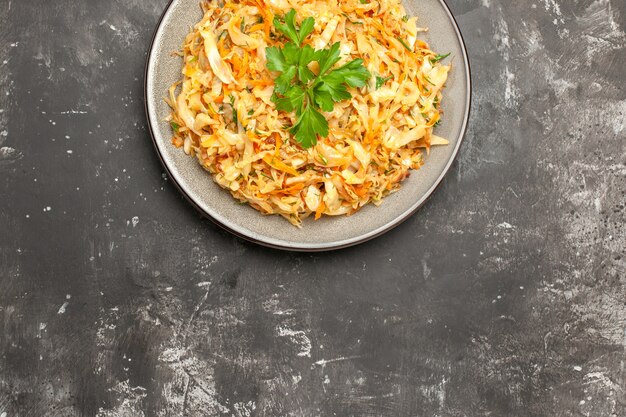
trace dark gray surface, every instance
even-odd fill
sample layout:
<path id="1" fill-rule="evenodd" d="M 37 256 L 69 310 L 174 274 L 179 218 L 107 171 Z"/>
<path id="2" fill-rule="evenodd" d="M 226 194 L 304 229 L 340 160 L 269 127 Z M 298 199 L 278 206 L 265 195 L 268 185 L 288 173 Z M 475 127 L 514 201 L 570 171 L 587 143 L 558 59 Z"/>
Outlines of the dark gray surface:
<path id="1" fill-rule="evenodd" d="M 623 0 L 450 1 L 470 48 L 475 90 L 471 128 L 454 169 L 428 205 L 401 228 L 362 246 L 330 254 L 302 255 L 277 252 L 244 243 L 202 219 L 164 178 L 145 128 L 142 97 L 142 77 L 146 48 L 165 1 L 0 1 L 0 412 L 0 416 L 416 416 L 605 416 L 626 414 L 625 378 L 626 312 L 625 214 L 626 4 Z"/>

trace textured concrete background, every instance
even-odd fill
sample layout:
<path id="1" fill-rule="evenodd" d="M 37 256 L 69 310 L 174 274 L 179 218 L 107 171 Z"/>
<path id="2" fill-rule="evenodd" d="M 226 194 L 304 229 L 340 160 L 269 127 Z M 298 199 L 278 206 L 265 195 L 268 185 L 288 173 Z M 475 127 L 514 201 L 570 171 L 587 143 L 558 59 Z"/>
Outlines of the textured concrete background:
<path id="1" fill-rule="evenodd" d="M 56 1 L 0 0 L 0 416 L 488 416 L 626 416 L 626 266 L 625 249 L 626 153 L 626 3 L 622 0 L 450 0 L 469 47 L 475 88 L 471 126 L 457 163 L 439 191 L 418 214 L 397 230 L 366 245 L 334 253 L 306 255 L 277 252 L 244 243 L 201 219 L 164 177 L 144 125 L 142 79 L 146 48 L 166 0 Z"/>

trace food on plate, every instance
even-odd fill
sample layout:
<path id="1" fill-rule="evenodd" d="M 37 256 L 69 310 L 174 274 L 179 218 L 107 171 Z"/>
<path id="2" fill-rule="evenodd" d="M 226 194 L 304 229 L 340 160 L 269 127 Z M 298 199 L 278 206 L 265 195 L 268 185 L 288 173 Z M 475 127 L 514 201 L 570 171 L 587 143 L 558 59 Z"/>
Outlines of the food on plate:
<path id="1" fill-rule="evenodd" d="M 298 227 L 306 217 L 350 215 L 369 203 L 380 204 L 385 196 L 397 190 L 413 169 L 419 169 L 432 146 L 449 144 L 447 140 L 433 133 L 440 121 L 442 94 L 451 66 L 442 64 L 447 55 L 436 54 L 418 35 L 427 29 L 417 27 L 417 17 L 408 17 L 399 0 L 304 1 L 300 0 L 246 0 L 202 3 L 204 17 L 187 36 L 181 55 L 183 59 L 182 80 L 171 87 L 168 102 L 173 111 L 168 119 L 174 133 L 172 142 L 198 160 L 220 186 L 230 191 L 236 199 L 266 214 L 279 214 Z"/>

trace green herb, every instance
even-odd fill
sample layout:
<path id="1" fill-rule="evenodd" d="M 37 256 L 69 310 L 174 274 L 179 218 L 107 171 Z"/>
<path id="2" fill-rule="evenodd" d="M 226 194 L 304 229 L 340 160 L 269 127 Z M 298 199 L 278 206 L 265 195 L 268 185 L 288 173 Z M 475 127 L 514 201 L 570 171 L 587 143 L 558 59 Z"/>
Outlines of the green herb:
<path id="1" fill-rule="evenodd" d="M 360 0 L 360 3 L 363 4 L 367 4 L 370 2 L 367 0 Z"/>
<path id="2" fill-rule="evenodd" d="M 410 16 L 406 15 L 402 18 L 403 22 L 408 22 L 409 18 L 409 17 Z"/>
<path id="3" fill-rule="evenodd" d="M 233 117 L 233 122 L 235 125 L 235 127 L 237 127 L 239 122 L 237 112 L 235 108 L 235 99 L 233 95 L 232 94 L 228 97 L 230 98 L 230 102 L 229 104 L 231 105 Z"/>
<path id="4" fill-rule="evenodd" d="M 319 157 L 321 161 L 324 165 L 328 165 L 328 161 L 322 154 L 318 154 Z"/>
<path id="5" fill-rule="evenodd" d="M 244 32 L 246 24 L 245 26 L 245 18 L 242 18 L 241 25 L 240 23 L 240 28 L 241 32 Z"/>
<path id="6" fill-rule="evenodd" d="M 391 76 L 385 78 L 378 76 L 376 76 L 376 90 L 380 89 L 386 82 L 394 78 Z"/>
<path id="7" fill-rule="evenodd" d="M 403 45 L 405 49 L 406 49 L 410 52 L 414 52 L 413 51 L 410 46 L 406 43 L 406 41 L 401 38 L 397 37 L 396 39 Z"/>
<path id="8" fill-rule="evenodd" d="M 306 37 L 313 31 L 315 22 L 312 17 L 306 18 L 302 23 L 300 29 L 296 29 L 295 22 L 296 13 L 295 9 L 290 9 L 292 10 L 285 15 L 285 21 L 284 23 L 276 16 L 273 23 L 277 30 L 286 36 L 296 45 L 300 46 Z"/>
<path id="9" fill-rule="evenodd" d="M 441 120 L 439 120 L 432 126 L 436 127 L 440 125 L 441 124 Z"/>
<path id="10" fill-rule="evenodd" d="M 173 122 L 170 122 L 170 124 L 173 130 L 177 133 L 179 132 L 180 126 L 180 125 L 175 122 L 171 121 Z"/>
<path id="11" fill-rule="evenodd" d="M 352 98 L 348 88 L 359 88 L 364 86 L 371 75 L 364 65 L 363 59 L 356 59 L 338 68 L 333 68 L 340 59 L 340 43 L 335 43 L 329 49 L 315 50 L 309 45 L 302 45 L 307 36 L 312 32 L 315 22 L 311 17 L 304 19 L 299 28 L 295 24 L 296 11 L 292 9 L 284 18 L 284 22 L 277 18 L 273 19 L 275 28 L 290 40 L 283 48 L 273 47 L 266 48 L 267 68 L 281 74 L 274 80 L 275 86 L 272 100 L 279 111 L 295 112 L 297 117 L 295 124 L 287 128 L 303 148 L 310 148 L 316 144 L 317 136 L 328 137 L 329 124 L 320 111 L 332 112 L 335 103 Z M 319 64 L 319 71 L 316 75 L 307 67 L 314 61 Z"/>
<path id="12" fill-rule="evenodd" d="M 250 116 L 250 115 L 254 114 L 254 110 L 252 109 L 248 111 L 248 115 Z"/>
<path id="13" fill-rule="evenodd" d="M 443 55 L 437 55 L 433 58 L 430 59 L 431 64 L 434 64 L 446 58 L 452 54 L 450 53 Z"/>
<path id="14" fill-rule="evenodd" d="M 351 20 L 349 16 L 345 13 L 342 13 L 342 14 L 349 22 L 350 23 L 356 25 L 363 25 L 364 23 L 359 21 L 355 21 Z"/>

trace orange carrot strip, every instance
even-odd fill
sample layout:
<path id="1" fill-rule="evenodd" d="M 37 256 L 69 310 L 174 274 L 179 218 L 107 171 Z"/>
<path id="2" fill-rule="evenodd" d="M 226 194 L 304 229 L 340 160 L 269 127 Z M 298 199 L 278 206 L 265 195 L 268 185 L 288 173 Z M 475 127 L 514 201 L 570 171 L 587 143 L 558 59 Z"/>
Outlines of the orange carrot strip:
<path id="1" fill-rule="evenodd" d="M 254 86 L 266 86 L 270 85 L 274 83 L 274 81 L 267 79 L 261 79 L 257 80 L 251 80 L 248 82 Z"/>
<path id="2" fill-rule="evenodd" d="M 278 194 L 285 194 L 294 195 L 296 194 L 303 189 L 305 185 L 301 183 L 299 183 L 287 188 L 279 189 L 271 192 L 269 193 L 273 195 Z"/>
<path id="3" fill-rule="evenodd" d="M 278 156 L 283 143 L 281 138 L 279 134 L 274 134 L 275 142 L 276 142 L 275 153 L 275 157 Z"/>
<path id="4" fill-rule="evenodd" d="M 315 220 L 319 220 L 321 217 L 326 208 L 324 201 L 323 202 L 324 193 L 321 193 L 321 200 L 319 205 L 315 213 Z"/>
<path id="5" fill-rule="evenodd" d="M 240 57 L 236 54 L 234 54 L 230 61 L 231 61 L 232 66 L 234 71 L 237 72 L 241 69 L 242 65 L 242 61 Z"/>
<path id="6" fill-rule="evenodd" d="M 180 137 L 175 136 L 173 137 L 172 138 L 172 143 L 175 147 L 180 148 L 183 146 L 184 142 Z"/>
<path id="7" fill-rule="evenodd" d="M 251 33 L 261 30 L 264 30 L 265 26 L 263 23 L 259 23 L 254 25 L 249 28 L 248 27 L 248 32 Z"/>
<path id="8" fill-rule="evenodd" d="M 272 25 L 273 25 L 274 15 L 269 11 L 267 11 L 264 21 L 266 38 L 269 39 Z"/>
<path id="9" fill-rule="evenodd" d="M 293 176 L 299 176 L 298 171 L 279 160 L 275 158 L 270 155 L 268 155 L 263 158 L 264 163 L 265 162 L 272 167 L 280 171 L 286 172 L 287 173 Z"/>

